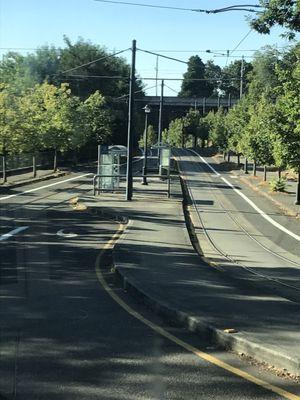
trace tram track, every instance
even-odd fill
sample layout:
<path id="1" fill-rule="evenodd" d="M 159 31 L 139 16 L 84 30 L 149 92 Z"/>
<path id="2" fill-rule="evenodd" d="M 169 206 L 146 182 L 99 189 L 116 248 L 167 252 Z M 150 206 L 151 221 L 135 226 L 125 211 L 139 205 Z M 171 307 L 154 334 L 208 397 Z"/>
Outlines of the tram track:
<path id="1" fill-rule="evenodd" d="M 182 170 L 179 165 L 180 175 L 184 177 L 190 198 L 198 218 L 200 225 L 207 240 L 217 253 L 223 257 L 230 262 L 242 268 L 253 275 L 271 282 L 275 283 L 292 290 L 300 294 L 300 288 L 294 285 L 291 285 L 277 278 L 271 277 L 265 274 L 256 271 L 252 268 L 236 260 L 220 248 L 210 234 L 208 229 L 206 228 L 198 206 L 197 206 L 189 180 Z M 232 215 L 220 201 L 215 194 L 212 194 L 220 206 L 222 211 L 234 222 L 236 226 L 252 240 L 258 245 L 266 251 L 276 257 L 294 266 L 299 267 L 299 264 L 292 260 L 270 249 L 259 241 L 244 228 Z M 181 159 L 183 157 L 178 154 L 176 157 Z M 191 151 L 187 150 L 189 153 L 194 155 Z M 212 188 L 211 184 L 208 183 L 211 189 Z M 201 172 L 207 173 L 202 170 Z M 214 193 L 213 190 L 210 192 Z"/>

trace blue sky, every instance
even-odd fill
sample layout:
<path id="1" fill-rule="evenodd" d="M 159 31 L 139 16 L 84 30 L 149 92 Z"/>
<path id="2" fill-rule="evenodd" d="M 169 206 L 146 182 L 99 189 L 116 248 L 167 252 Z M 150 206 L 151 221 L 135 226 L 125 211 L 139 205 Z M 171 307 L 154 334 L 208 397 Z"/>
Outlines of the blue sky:
<path id="1" fill-rule="evenodd" d="M 138 48 L 157 51 L 170 56 L 186 60 L 192 55 L 197 54 L 205 61 L 212 58 L 216 64 L 222 65 L 242 56 L 251 57 L 254 50 L 269 44 L 275 44 L 280 47 L 287 46 L 287 42 L 280 37 L 281 29 L 273 29 L 270 35 L 261 35 L 252 31 L 242 44 L 234 51 L 228 61 L 224 56 L 213 57 L 204 51 L 208 49 L 223 53 L 234 48 L 250 29 L 244 12 L 234 12 L 211 15 L 171 10 L 154 9 L 102 3 L 90 0 L 0 0 L 0 56 L 6 52 L 8 48 L 21 48 L 23 53 L 29 50 L 46 44 L 58 46 L 63 46 L 63 35 L 67 35 L 74 42 L 80 37 L 105 47 L 111 50 L 115 49 L 120 50 L 130 47 L 132 39 L 136 39 Z M 135 0 L 135 2 L 179 7 L 208 9 L 244 3 L 238 0 Z M 186 68 L 184 64 L 159 59 L 159 78 L 175 78 L 180 77 Z M 137 70 L 141 76 L 154 77 L 155 73 L 156 58 L 139 52 L 137 56 Z M 167 81 L 167 85 L 174 90 L 178 90 L 181 82 Z M 166 88 L 166 95 L 176 95 L 171 89 Z M 130 52 L 126 52 L 125 57 L 130 61 Z M 154 88 L 147 92 L 155 95 Z M 243 2 L 257 4 L 255 0 Z M 155 84 L 148 81 L 148 87 Z"/>

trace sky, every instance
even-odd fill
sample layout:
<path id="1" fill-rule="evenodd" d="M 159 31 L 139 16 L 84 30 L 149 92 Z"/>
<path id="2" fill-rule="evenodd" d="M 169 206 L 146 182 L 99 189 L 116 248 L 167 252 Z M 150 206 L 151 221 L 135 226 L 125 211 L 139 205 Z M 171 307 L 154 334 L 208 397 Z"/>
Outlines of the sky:
<path id="1" fill-rule="evenodd" d="M 251 60 L 255 50 L 267 45 L 275 45 L 281 48 L 290 44 L 279 36 L 284 31 L 276 27 L 269 35 L 262 35 L 250 30 L 246 12 L 234 12 L 215 14 L 205 14 L 188 11 L 138 7 L 126 5 L 103 3 L 91 0 L 0 0 L 0 58 L 10 49 L 19 49 L 23 54 L 44 45 L 64 46 L 63 36 L 67 35 L 74 43 L 79 37 L 105 47 L 111 51 L 131 48 L 132 39 L 136 39 L 138 48 L 156 52 L 185 61 L 192 55 L 198 54 L 204 62 L 210 59 L 222 66 L 244 56 L 247 61 Z M 256 0 L 245 1 L 235 0 L 132 0 L 139 3 L 190 8 L 198 8 L 209 9 L 244 3 L 257 4 Z M 175 95 L 180 88 L 180 81 L 175 81 L 174 78 L 181 78 L 186 69 L 185 64 L 158 58 L 158 77 L 166 80 L 165 95 Z M 141 77 L 156 77 L 156 57 L 138 51 L 136 62 L 137 71 Z M 153 81 L 145 81 L 148 88 L 147 94 L 154 95 L 160 90 Z M 131 52 L 127 51 L 122 55 L 130 62 Z M 230 50 L 230 57 L 226 58 L 227 50 Z M 242 38 L 246 39 L 238 46 Z M 211 49 L 211 54 L 205 51 Z"/>

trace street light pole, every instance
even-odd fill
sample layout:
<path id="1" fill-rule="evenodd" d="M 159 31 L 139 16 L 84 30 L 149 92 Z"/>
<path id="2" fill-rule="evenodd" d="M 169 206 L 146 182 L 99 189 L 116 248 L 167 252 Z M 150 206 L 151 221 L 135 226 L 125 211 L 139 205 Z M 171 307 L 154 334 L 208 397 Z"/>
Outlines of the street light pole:
<path id="1" fill-rule="evenodd" d="M 151 110 L 149 106 L 147 105 L 143 108 L 145 112 L 145 121 L 144 140 L 144 154 L 143 163 L 142 176 L 143 174 L 142 181 L 142 185 L 147 185 L 147 161 L 148 145 L 147 140 L 148 120 L 148 115 L 150 114 Z"/>
<path id="2" fill-rule="evenodd" d="M 136 47 L 136 40 L 132 40 L 132 58 L 130 78 L 129 98 L 128 115 L 128 127 L 127 150 L 127 161 L 126 184 L 126 200 L 132 200 L 133 184 L 132 162 L 133 152 L 133 126 L 132 119 L 133 115 L 134 99 L 135 72 Z"/>

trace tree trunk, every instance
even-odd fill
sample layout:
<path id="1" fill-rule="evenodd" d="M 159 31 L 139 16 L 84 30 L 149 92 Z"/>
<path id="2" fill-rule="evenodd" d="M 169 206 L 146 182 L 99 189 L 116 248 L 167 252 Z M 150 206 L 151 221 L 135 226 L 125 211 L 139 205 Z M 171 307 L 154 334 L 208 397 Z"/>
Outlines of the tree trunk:
<path id="1" fill-rule="evenodd" d="M 224 162 L 226 159 L 226 153 L 227 152 L 223 151 L 223 156 Z"/>
<path id="2" fill-rule="evenodd" d="M 194 148 L 198 147 L 197 146 L 197 137 L 195 134 L 194 139 Z"/>
<path id="3" fill-rule="evenodd" d="M 204 148 L 205 146 L 205 139 L 202 139 L 201 142 L 201 148 Z"/>
<path id="4" fill-rule="evenodd" d="M 227 161 L 229 164 L 230 160 L 230 152 L 228 152 L 227 155 Z"/>
<path id="5" fill-rule="evenodd" d="M 255 176 L 256 178 L 257 172 L 257 165 L 255 160 L 253 160 L 253 176 Z"/>
<path id="6" fill-rule="evenodd" d="M 57 149 L 55 149 L 54 152 L 53 168 L 53 171 L 56 172 L 57 170 Z"/>
<path id="7" fill-rule="evenodd" d="M 37 174 L 36 161 L 36 155 L 33 155 L 33 160 L 32 158 L 33 164 L 33 178 L 36 178 Z"/>
<path id="8" fill-rule="evenodd" d="M 244 171 L 245 174 L 248 174 L 248 162 L 247 158 L 245 158 Z"/>
<path id="9" fill-rule="evenodd" d="M 281 167 L 279 167 L 278 170 L 278 178 L 281 179 L 281 174 L 282 170 L 281 172 Z"/>
<path id="10" fill-rule="evenodd" d="M 7 181 L 7 168 L 6 161 L 6 157 L 5 153 L 2 157 L 2 171 L 3 179 L 3 183 L 6 183 Z"/>
<path id="11" fill-rule="evenodd" d="M 263 179 L 266 183 L 267 179 L 267 167 L 268 166 L 264 165 L 264 177 Z"/>
<path id="12" fill-rule="evenodd" d="M 237 157 L 237 162 L 239 168 L 240 165 L 240 154 L 238 154 Z"/>

